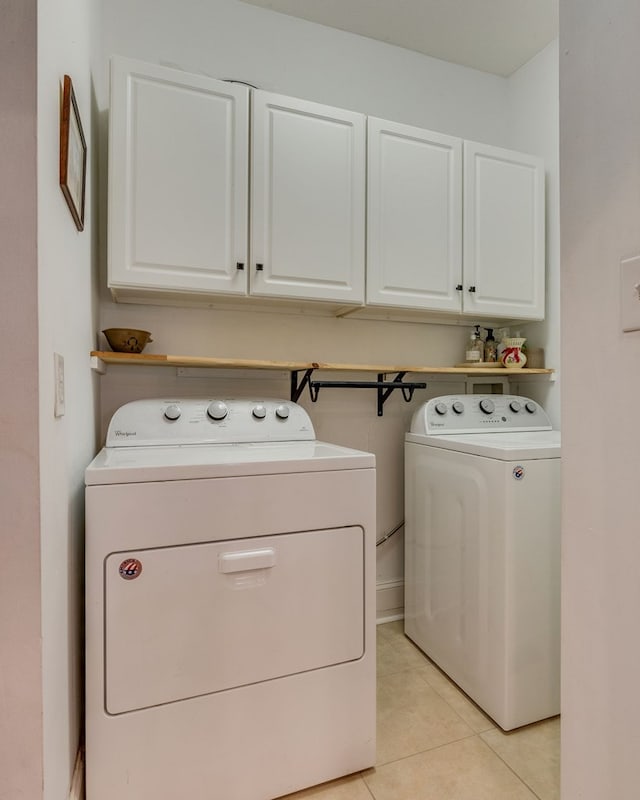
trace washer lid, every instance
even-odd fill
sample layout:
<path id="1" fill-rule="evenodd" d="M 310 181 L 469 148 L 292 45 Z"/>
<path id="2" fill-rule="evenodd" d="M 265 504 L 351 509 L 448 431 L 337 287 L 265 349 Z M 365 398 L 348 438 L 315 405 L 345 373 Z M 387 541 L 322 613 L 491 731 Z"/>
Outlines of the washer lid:
<path id="1" fill-rule="evenodd" d="M 560 431 L 550 430 L 517 432 L 496 432 L 475 434 L 443 435 L 430 435 L 406 433 L 405 441 L 434 447 L 507 461 L 513 461 L 557 458 L 561 457 L 561 440 Z"/>
<path id="2" fill-rule="evenodd" d="M 375 467 L 375 456 L 369 453 L 313 440 L 315 441 L 184 445 L 177 446 L 121 447 L 103 448 L 85 471 L 85 485 L 95 485 L 211 478 L 371 468 Z"/>

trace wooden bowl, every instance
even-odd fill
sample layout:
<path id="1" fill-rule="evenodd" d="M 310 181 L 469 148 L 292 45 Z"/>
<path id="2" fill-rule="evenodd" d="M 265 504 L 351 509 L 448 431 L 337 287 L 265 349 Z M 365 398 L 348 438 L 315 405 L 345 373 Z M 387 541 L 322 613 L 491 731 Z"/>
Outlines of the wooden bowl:
<path id="1" fill-rule="evenodd" d="M 111 328 L 102 331 L 106 338 L 111 349 L 116 352 L 141 353 L 147 343 L 152 341 L 150 332 L 142 330 L 134 329 Z"/>

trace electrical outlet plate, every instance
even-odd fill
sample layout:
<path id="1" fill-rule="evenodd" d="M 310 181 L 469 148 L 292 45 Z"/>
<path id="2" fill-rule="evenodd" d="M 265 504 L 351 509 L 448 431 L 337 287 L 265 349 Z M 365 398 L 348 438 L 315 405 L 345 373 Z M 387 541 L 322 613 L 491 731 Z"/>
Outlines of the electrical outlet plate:
<path id="1" fill-rule="evenodd" d="M 621 317 L 621 324 L 623 332 L 640 331 L 640 256 L 632 258 L 621 260 L 620 285 Z"/>
<path id="2" fill-rule="evenodd" d="M 64 371 L 64 359 L 59 353 L 54 353 L 54 380 L 55 384 L 54 417 L 62 417 L 65 413 L 65 394 Z"/>

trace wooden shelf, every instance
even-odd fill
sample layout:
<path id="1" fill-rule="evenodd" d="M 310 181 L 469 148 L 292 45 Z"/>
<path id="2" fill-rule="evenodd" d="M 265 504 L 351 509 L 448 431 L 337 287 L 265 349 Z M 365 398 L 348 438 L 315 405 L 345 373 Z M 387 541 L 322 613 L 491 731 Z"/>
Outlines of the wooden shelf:
<path id="1" fill-rule="evenodd" d="M 104 365 L 125 365 L 236 369 L 294 371 L 309 370 L 384 373 L 445 374 L 475 376 L 490 376 L 513 377 L 518 374 L 523 375 L 554 375 L 554 369 L 531 369 L 526 367 L 521 369 L 456 367 L 438 367 L 411 365 L 373 365 L 302 361 L 279 361 L 188 356 L 178 356 L 162 354 L 135 354 L 100 351 L 91 351 L 92 367 L 100 372 L 104 372 Z"/>
<path id="2" fill-rule="evenodd" d="M 179 368 L 211 368 L 290 371 L 290 398 L 296 403 L 306 388 L 313 402 L 317 401 L 319 389 L 334 388 L 375 389 L 377 393 L 377 414 L 382 417 L 384 403 L 395 390 L 401 391 L 406 402 L 411 400 L 416 389 L 426 388 L 426 383 L 405 380 L 407 374 L 436 374 L 468 376 L 499 376 L 503 378 L 517 375 L 520 379 L 526 375 L 552 375 L 553 370 L 543 369 L 509 369 L 502 367 L 491 368 L 443 367 L 434 367 L 410 365 L 373 365 L 318 362 L 269 361 L 263 360 L 118 353 L 114 352 L 91 351 L 92 367 L 101 374 L 105 373 L 107 364 L 151 366 L 167 366 Z M 313 372 L 320 371 L 377 373 L 377 381 L 312 379 Z M 392 379 L 386 378 L 390 374 L 395 374 Z"/>

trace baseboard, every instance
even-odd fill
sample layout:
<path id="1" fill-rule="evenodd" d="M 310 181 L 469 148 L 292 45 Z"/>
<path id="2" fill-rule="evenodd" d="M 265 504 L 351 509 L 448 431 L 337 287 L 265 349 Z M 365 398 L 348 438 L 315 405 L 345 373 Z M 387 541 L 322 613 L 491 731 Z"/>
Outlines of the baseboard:
<path id="1" fill-rule="evenodd" d="M 402 611 L 401 611 L 387 615 L 377 617 L 376 621 L 376 625 L 381 625 L 390 622 L 399 621 L 404 619 L 404 612 Z"/>
<path id="2" fill-rule="evenodd" d="M 376 588 L 376 620 L 378 624 L 404 618 L 404 582 L 401 578 L 392 580 L 378 582 Z"/>
<path id="3" fill-rule="evenodd" d="M 85 800 L 85 781 L 84 758 L 84 751 L 82 747 L 80 747 L 77 754 L 71 784 L 68 800 Z"/>

